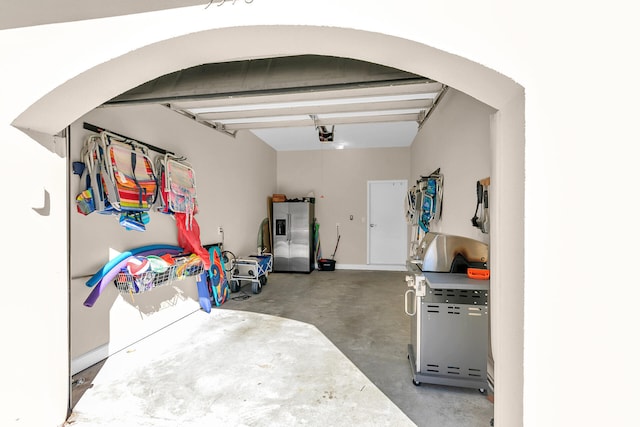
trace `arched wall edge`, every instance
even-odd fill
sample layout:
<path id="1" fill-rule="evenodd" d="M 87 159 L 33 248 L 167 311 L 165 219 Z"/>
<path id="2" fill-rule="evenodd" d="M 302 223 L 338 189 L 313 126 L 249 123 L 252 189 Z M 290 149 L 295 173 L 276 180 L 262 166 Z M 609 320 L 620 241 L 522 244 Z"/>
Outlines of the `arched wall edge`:
<path id="1" fill-rule="evenodd" d="M 372 62 L 426 76 L 462 91 L 497 110 L 492 131 L 492 186 L 495 181 L 491 237 L 492 247 L 502 247 L 501 251 L 492 249 L 492 290 L 497 318 L 494 327 L 496 370 L 496 420 L 505 425 L 521 425 L 523 408 L 522 368 L 523 358 L 523 332 L 516 341 L 501 333 L 502 325 L 511 332 L 522 330 L 524 272 L 524 89 L 515 81 L 483 65 L 429 46 L 420 41 L 409 40 L 383 34 L 345 28 L 304 26 L 247 26 L 208 30 L 161 40 L 135 49 L 89 69 L 71 78 L 40 98 L 13 121 L 12 125 L 30 134 L 54 135 L 85 114 L 115 96 L 154 78 L 177 70 L 206 63 L 305 54 L 338 56 Z M 514 374 L 514 368 L 520 373 L 513 378 L 503 379 Z"/>
<path id="2" fill-rule="evenodd" d="M 523 88 L 513 80 L 482 65 L 418 42 L 382 34 L 344 28 L 304 26 L 249 26 L 207 30 L 167 39 L 133 50 L 87 70 L 63 83 L 34 103 L 13 121 L 12 125 L 20 129 L 54 135 L 87 112 L 123 92 L 164 74 L 202 64 L 249 59 L 306 54 L 338 56 L 372 62 L 423 75 L 455 88 L 497 109 L 522 92 Z M 361 46 L 375 46 L 365 50 Z"/>

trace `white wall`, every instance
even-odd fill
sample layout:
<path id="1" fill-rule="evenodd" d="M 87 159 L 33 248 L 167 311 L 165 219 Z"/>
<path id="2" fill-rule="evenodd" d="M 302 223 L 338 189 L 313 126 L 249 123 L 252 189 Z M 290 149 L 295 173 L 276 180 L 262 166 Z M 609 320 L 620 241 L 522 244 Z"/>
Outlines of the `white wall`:
<path id="1" fill-rule="evenodd" d="M 69 338 L 68 333 L 68 297 L 65 284 L 68 276 L 67 253 L 67 230 L 65 226 L 67 220 L 65 138 L 47 138 L 49 150 L 19 131 L 6 126 L 10 118 L 5 95 L 11 92 L 0 89 L 4 99 L 0 104 L 0 144 L 7 154 L 0 169 L 0 175 L 7 184 L 4 195 L 12 206 L 2 213 L 3 226 L 0 232 L 0 265 L 4 273 L 1 282 L 5 291 L 0 301 L 0 334 L 3 352 L 0 367 L 0 425 L 54 425 L 64 419 L 68 402 L 66 390 L 69 380 L 68 357 Z M 33 402 L 39 402 L 36 409 Z"/>
<path id="2" fill-rule="evenodd" d="M 524 280 L 524 262 L 522 236 L 525 220 L 524 211 L 525 197 L 522 186 L 525 181 L 524 159 L 524 93 L 503 107 L 491 117 L 491 208 L 490 252 L 491 270 L 491 315 L 490 319 L 491 353 L 494 363 L 493 377 L 496 385 L 496 398 L 509 398 L 509 393 L 525 389 L 524 405 L 513 405 L 509 411 L 509 421 L 530 420 L 531 425 L 538 425 L 539 412 L 525 415 L 526 407 L 534 406 L 538 390 L 544 389 L 532 386 L 543 374 L 525 376 L 523 367 L 527 354 L 533 344 L 529 343 L 525 346 L 525 339 L 528 335 L 523 334 L 524 314 L 528 310 L 525 304 L 525 287 L 519 286 Z M 530 332 L 531 326 L 527 325 L 525 330 Z M 564 425 L 565 421 L 560 420 L 558 425 Z M 531 390 L 536 390 L 536 394 L 531 395 Z M 549 382 L 556 378 L 548 378 Z"/>
<path id="3" fill-rule="evenodd" d="M 633 3 L 620 1 L 515 2 L 503 0 L 437 2 L 420 0 L 404 0 L 392 9 L 386 2 L 328 0 L 312 3 L 295 0 L 271 0 L 206 9 L 201 7 L 57 26 L 45 26 L 0 32 L 0 94 L 0 140 L 10 159 L 0 171 L 4 183 L 28 176 L 21 186 L 5 186 L 5 200 L 12 200 L 10 223 L 4 230 L 0 256 L 6 283 L 28 285 L 28 295 L 3 298 L 0 306 L 2 335 L 8 349 L 0 372 L 4 385 L 0 399 L 7 406 L 0 421 L 3 425 L 50 425 L 64 418 L 67 305 L 61 295 L 66 294 L 66 204 L 64 162 L 10 126 L 10 122 L 45 135 L 30 134 L 45 146 L 52 146 L 52 135 L 114 95 L 165 72 L 203 62 L 296 53 L 333 54 L 373 61 L 431 77 L 466 93 L 499 110 L 495 119 L 492 188 L 498 202 L 492 218 L 503 223 L 491 237 L 492 247 L 502 246 L 504 253 L 493 254 L 492 280 L 503 290 L 510 286 L 515 292 L 498 293 L 506 328 L 498 349 L 508 359 L 513 349 L 525 349 L 524 365 L 518 360 L 500 375 L 495 404 L 497 425 L 634 425 L 635 397 L 640 373 L 628 368 L 622 375 L 594 373 L 594 366 L 634 367 L 640 353 L 628 333 L 636 322 L 634 310 L 616 302 L 603 304 L 602 289 L 615 290 L 616 295 L 634 295 L 637 287 L 628 269 L 620 268 L 621 258 L 635 254 L 638 231 L 634 196 L 638 179 L 637 119 L 632 103 L 639 93 L 640 64 L 634 60 L 639 32 Z M 50 214 L 44 217 L 31 209 L 44 186 L 50 194 Z M 37 247 L 37 272 L 46 271 L 48 280 L 25 283 L 24 272 L 34 270 L 34 257 L 14 254 L 32 254 Z M 606 201 L 604 210 L 594 210 L 594 199 Z M 46 369 L 41 362 L 42 347 L 49 352 Z M 524 389 L 509 377 L 521 377 L 524 371 Z M 23 160 L 34 166 L 25 176 Z M 520 156 L 526 136 L 526 157 Z M 33 412 L 33 401 L 41 402 Z"/>
<path id="4" fill-rule="evenodd" d="M 266 198 L 274 192 L 276 180 L 276 152 L 249 132 L 242 132 L 235 138 L 222 134 L 160 106 L 129 106 L 96 109 L 83 117 L 71 127 L 70 161 L 79 161 L 82 143 L 91 132 L 83 129 L 83 123 L 86 122 L 185 156 L 195 170 L 199 212 L 196 216 L 201 232 L 200 237 L 203 244 L 218 243 L 224 239 L 224 248 L 240 255 L 254 253 L 258 228 L 263 218 L 267 216 Z M 75 211 L 74 196 L 70 199 L 71 263 L 71 343 L 72 373 L 85 368 L 118 350 L 200 308 L 194 279 L 189 279 L 139 295 L 121 297 L 113 284 L 107 287 L 93 307 L 87 308 L 82 304 L 92 290 L 85 285 L 86 280 L 108 261 L 113 252 L 118 253 L 141 246 L 160 243 L 177 245 L 177 231 L 175 222 L 170 216 L 151 211 L 151 219 L 145 232 L 127 231 L 118 224 L 116 216 L 107 216 L 96 213 L 84 216 Z M 74 175 L 71 179 L 71 195 L 77 195 L 81 189 L 80 179 Z M 224 235 L 217 234 L 218 225 L 223 227 Z"/>
<path id="5" fill-rule="evenodd" d="M 337 234 L 336 224 L 340 224 L 340 241 L 335 258 L 340 269 L 340 264 L 359 269 L 367 265 L 367 180 L 409 180 L 409 148 L 402 148 L 352 149 L 337 150 L 333 149 L 306 151 L 282 151 L 277 154 L 277 170 L 278 192 L 283 193 L 289 198 L 302 197 L 313 191 L 316 198 L 315 212 L 320 226 L 320 238 L 323 257 L 330 257 L 336 248 Z"/>

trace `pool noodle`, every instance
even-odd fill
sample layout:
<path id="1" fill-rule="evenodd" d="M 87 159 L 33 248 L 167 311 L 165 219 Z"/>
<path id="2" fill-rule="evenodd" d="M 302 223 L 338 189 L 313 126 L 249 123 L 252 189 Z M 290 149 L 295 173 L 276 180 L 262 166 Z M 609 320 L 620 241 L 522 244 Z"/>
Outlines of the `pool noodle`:
<path id="1" fill-rule="evenodd" d="M 114 266 L 110 271 L 106 273 L 93 289 L 83 304 L 87 307 L 92 307 L 95 303 L 105 287 L 119 274 L 120 270 L 126 266 L 128 262 L 134 256 L 129 256 Z"/>
<path id="2" fill-rule="evenodd" d="M 159 249 L 168 249 L 175 250 L 182 252 L 183 248 L 173 245 L 159 244 L 155 244 L 132 249 L 122 253 L 107 263 L 90 278 L 86 283 L 86 287 L 93 287 L 97 283 L 117 264 L 123 260 L 133 255 L 137 255 L 142 252 Z"/>

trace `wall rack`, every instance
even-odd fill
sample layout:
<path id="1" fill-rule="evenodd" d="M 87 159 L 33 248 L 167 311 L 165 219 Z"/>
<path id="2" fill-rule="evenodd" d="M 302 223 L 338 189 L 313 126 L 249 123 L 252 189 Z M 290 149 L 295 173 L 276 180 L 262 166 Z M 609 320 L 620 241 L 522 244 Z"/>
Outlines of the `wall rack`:
<path id="1" fill-rule="evenodd" d="M 175 259 L 175 264 L 169 266 L 163 271 L 156 271 L 148 270 L 142 274 L 136 275 L 131 274 L 128 270 L 122 269 L 115 278 L 114 283 L 119 292 L 123 295 L 130 295 L 143 293 L 162 286 L 166 286 L 178 281 L 181 281 L 189 277 L 197 276 L 205 271 L 203 261 L 198 257 L 180 257 Z"/>

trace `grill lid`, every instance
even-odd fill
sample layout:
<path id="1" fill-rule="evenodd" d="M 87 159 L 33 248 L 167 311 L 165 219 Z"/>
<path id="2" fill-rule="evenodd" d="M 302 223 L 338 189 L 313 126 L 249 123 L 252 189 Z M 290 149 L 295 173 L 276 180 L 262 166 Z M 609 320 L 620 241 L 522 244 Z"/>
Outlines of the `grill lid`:
<path id="1" fill-rule="evenodd" d="M 411 260 L 412 265 L 419 265 L 422 272 L 437 272 L 466 273 L 467 268 L 487 268 L 488 255 L 489 253 L 487 244 L 480 241 L 465 237 L 434 232 L 430 232 L 425 234 L 417 248 L 415 256 Z"/>

